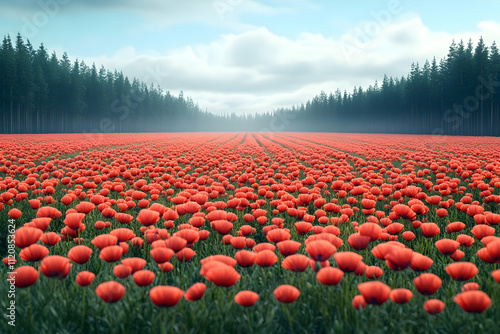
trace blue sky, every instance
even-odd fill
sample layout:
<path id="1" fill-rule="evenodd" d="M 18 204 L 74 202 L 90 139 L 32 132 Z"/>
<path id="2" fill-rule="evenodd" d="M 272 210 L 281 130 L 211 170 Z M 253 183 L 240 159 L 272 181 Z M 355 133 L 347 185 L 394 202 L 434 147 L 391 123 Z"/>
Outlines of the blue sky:
<path id="1" fill-rule="evenodd" d="M 193 0 L 189 1 L 157 0 L 136 1 L 130 0 L 37 0 L 13 0 L 0 2 L 0 33 L 14 36 L 19 32 L 37 48 L 41 43 L 60 54 L 65 50 L 71 59 L 82 59 L 88 64 L 104 65 L 110 69 L 122 70 L 126 75 L 156 84 L 176 94 L 182 90 L 203 108 L 218 113 L 253 113 L 301 103 L 324 90 L 328 93 L 338 88 L 352 90 L 353 86 L 367 87 L 385 74 L 399 76 L 407 73 L 412 62 L 445 56 L 452 39 L 472 39 L 475 43 L 481 34 L 488 45 L 500 34 L 500 1 L 428 1 L 424 0 L 346 1 L 273 0 L 269 1 L 247 0 Z"/>

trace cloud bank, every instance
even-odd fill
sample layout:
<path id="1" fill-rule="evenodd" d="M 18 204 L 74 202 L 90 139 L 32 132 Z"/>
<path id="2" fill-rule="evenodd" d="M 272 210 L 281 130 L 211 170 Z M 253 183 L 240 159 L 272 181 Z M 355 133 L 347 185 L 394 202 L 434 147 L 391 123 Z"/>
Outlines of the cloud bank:
<path id="1" fill-rule="evenodd" d="M 328 93 L 338 88 L 349 91 L 355 86 L 366 88 L 376 80 L 380 81 L 385 73 L 390 76 L 400 76 L 408 73 L 412 62 L 419 62 L 422 66 L 425 59 L 431 60 L 435 55 L 438 60 L 446 55 L 451 41 L 463 39 L 465 43 L 471 38 L 476 43 L 481 35 L 488 45 L 497 37 L 496 32 L 500 31 L 500 24 L 493 22 L 483 22 L 478 25 L 476 32 L 466 32 L 455 34 L 429 30 L 417 15 L 409 15 L 382 27 L 377 34 L 372 34 L 360 44 L 354 31 L 345 34 L 336 40 L 319 34 L 303 33 L 294 40 L 274 34 L 262 26 L 237 34 L 226 34 L 209 43 L 191 45 L 169 51 L 161 55 L 144 55 L 130 47 L 121 50 L 111 57 L 97 57 L 89 60 L 108 67 L 121 69 L 128 75 L 159 85 L 163 88 L 178 93 L 181 89 L 202 107 L 217 113 L 250 113 L 263 112 L 286 106 L 296 105 L 306 101 L 323 90 Z M 360 23 L 359 28 L 362 32 L 365 23 Z"/>

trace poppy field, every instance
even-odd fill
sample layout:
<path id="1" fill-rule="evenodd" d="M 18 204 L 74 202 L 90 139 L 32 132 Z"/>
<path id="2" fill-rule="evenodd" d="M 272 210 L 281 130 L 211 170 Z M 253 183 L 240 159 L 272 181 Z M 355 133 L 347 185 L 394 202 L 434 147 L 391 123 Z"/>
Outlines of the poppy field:
<path id="1" fill-rule="evenodd" d="M 2 135 L 0 146 L 0 197 L 1 267 L 0 304 L 3 316 L 0 331 L 7 333 L 135 333 L 140 332 L 179 333 L 429 333 L 497 333 L 500 296 L 500 138 L 484 137 L 443 137 L 406 135 L 310 133 L 145 133 L 127 134 Z"/>

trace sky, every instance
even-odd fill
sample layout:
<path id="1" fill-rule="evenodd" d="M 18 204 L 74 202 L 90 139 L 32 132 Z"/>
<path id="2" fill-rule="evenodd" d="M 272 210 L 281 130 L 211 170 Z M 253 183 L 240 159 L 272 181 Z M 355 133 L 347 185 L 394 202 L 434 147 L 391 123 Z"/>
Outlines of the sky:
<path id="1" fill-rule="evenodd" d="M 481 35 L 488 47 L 500 34 L 500 1 L 480 0 L 474 2 L 458 0 L 361 0 L 355 1 L 325 0 L 321 1 L 303 0 L 141 0 L 1 0 L 0 5 L 0 34 L 15 36 L 19 33 L 37 48 L 41 43 L 59 56 L 66 52 L 71 60 L 80 59 L 88 65 L 104 66 L 108 69 L 121 71 L 131 79 L 135 77 L 177 95 L 181 91 L 198 103 L 201 109 L 220 114 L 245 114 L 258 113 L 301 104 L 323 91 L 329 94 L 337 89 L 351 91 L 354 86 L 366 88 L 377 80 L 381 81 L 384 75 L 399 77 L 408 73 L 412 63 L 444 58 L 452 41 L 471 40 L 476 44 Z"/>

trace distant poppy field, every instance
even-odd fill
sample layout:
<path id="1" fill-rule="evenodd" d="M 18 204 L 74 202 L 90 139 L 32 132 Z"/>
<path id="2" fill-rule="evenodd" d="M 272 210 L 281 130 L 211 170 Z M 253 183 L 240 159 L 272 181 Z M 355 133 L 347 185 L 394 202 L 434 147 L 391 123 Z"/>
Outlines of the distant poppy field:
<path id="1" fill-rule="evenodd" d="M 500 308 L 500 138 L 362 134 L 310 133 L 150 133 L 126 134 L 3 135 L 0 144 L 0 198 L 1 266 L 0 304 L 3 316 L 0 331 L 7 333 L 358 333 L 459 333 L 498 333 Z"/>

